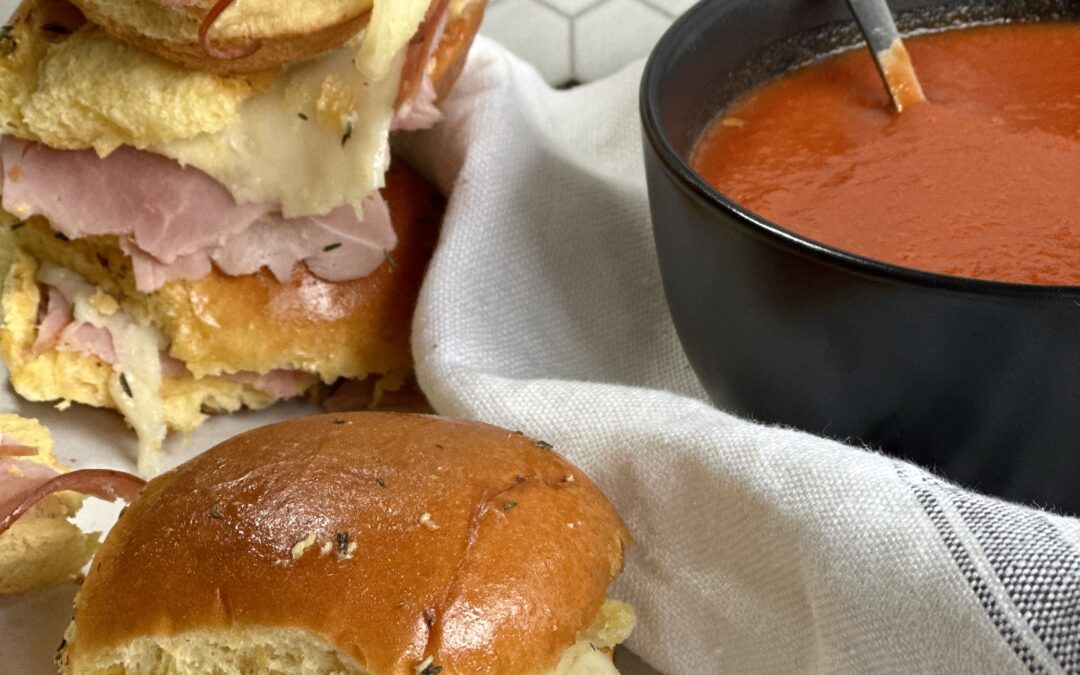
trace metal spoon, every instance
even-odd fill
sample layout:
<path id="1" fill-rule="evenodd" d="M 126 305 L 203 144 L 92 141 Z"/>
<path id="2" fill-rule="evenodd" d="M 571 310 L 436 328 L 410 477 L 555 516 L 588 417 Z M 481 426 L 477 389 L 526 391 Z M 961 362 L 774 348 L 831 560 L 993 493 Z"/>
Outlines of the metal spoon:
<path id="1" fill-rule="evenodd" d="M 905 47 L 900 37 L 886 0 L 847 0 L 868 45 L 891 100 L 897 112 L 902 112 L 904 108 L 926 100 Z"/>

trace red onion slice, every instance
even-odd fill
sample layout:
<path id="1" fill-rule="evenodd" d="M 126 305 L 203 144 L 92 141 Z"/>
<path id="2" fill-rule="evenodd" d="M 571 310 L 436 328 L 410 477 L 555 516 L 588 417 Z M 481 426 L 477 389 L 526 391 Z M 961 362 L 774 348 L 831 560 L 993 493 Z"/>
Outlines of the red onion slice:
<path id="1" fill-rule="evenodd" d="M 6 440 L 0 437 L 0 457 L 9 457 L 32 456 L 37 455 L 39 451 L 35 448 L 15 441 Z"/>
<path id="2" fill-rule="evenodd" d="M 209 37 L 209 32 L 220 16 L 235 0 L 217 0 L 204 17 L 198 29 L 199 42 L 205 53 L 210 57 L 222 60 L 236 60 L 251 55 L 260 49 L 262 45 L 260 41 L 254 40 L 245 44 L 224 48 L 220 48 L 213 44 Z"/>
<path id="3" fill-rule="evenodd" d="M 27 488 L 8 497 L 0 502 L 0 534 L 6 531 L 15 521 L 48 495 L 61 491 L 69 490 L 111 501 L 122 499 L 130 503 L 139 493 L 145 484 L 143 479 L 125 472 L 106 469 L 82 469 L 49 477 L 42 481 L 40 477 L 26 477 L 31 483 Z"/>

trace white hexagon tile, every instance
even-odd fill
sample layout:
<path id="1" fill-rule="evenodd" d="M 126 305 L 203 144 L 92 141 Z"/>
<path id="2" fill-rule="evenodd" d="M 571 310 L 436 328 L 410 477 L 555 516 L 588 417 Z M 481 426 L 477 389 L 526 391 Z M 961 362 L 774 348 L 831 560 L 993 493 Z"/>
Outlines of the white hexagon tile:
<path id="1" fill-rule="evenodd" d="M 631 61 L 647 54 L 671 21 L 694 4 L 697 0 L 490 0 L 481 32 L 500 42 L 520 57 L 532 63 L 550 84 L 557 85 L 594 80 L 614 72 Z"/>

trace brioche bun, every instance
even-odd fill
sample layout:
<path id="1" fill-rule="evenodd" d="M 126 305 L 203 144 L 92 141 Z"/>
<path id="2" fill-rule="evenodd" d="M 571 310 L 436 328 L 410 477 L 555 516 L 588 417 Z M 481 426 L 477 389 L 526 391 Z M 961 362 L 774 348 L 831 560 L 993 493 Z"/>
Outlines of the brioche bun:
<path id="1" fill-rule="evenodd" d="M 258 44 L 259 48 L 239 58 L 223 59 L 208 55 L 198 39 L 199 26 L 204 16 L 215 4 L 214 0 L 199 0 L 193 4 L 160 2 L 156 0 L 73 0 L 90 21 L 100 26 L 118 39 L 173 62 L 197 70 L 228 74 L 257 72 L 305 59 L 341 46 L 366 26 L 371 14 L 372 0 L 323 0 L 319 2 L 291 2 L 287 0 L 239 0 L 223 12 L 213 29 L 213 43 L 224 48 Z M 448 31 L 470 35 L 453 50 L 441 50 L 436 58 L 446 60 L 440 70 L 453 71 L 455 61 L 463 62 L 472 38 L 478 28 L 486 0 L 458 0 L 452 3 Z"/>
<path id="2" fill-rule="evenodd" d="M 622 603 L 604 603 L 607 586 L 620 571 L 629 534 L 615 510 L 588 477 L 543 443 L 488 425 L 429 416 L 382 413 L 350 413 L 291 420 L 243 433 L 150 482 L 117 522 L 96 557 L 75 605 L 75 616 L 59 659 L 64 673 L 143 672 L 441 673 L 540 673 L 565 667 L 565 655 L 583 638 L 596 641 L 582 649 L 593 656 L 627 636 L 633 613 Z"/>

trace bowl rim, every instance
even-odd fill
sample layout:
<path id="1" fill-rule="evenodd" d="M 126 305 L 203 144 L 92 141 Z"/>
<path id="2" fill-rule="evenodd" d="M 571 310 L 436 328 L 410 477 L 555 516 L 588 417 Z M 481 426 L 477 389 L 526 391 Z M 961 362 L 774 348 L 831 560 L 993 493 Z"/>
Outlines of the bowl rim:
<path id="1" fill-rule="evenodd" d="M 1076 300 L 1080 295 L 1080 285 L 1052 285 L 999 281 L 950 275 L 907 267 L 867 257 L 811 239 L 759 215 L 738 203 L 704 180 L 676 150 L 665 134 L 660 123 L 661 105 L 658 94 L 663 81 L 662 71 L 680 56 L 683 46 L 690 43 L 689 34 L 702 24 L 703 16 L 712 5 L 726 0 L 700 0 L 671 24 L 653 48 L 645 64 L 639 89 L 639 113 L 645 138 L 669 175 L 692 197 L 733 217 L 739 224 L 771 245 L 788 249 L 817 261 L 861 275 L 903 284 L 989 296 Z"/>

